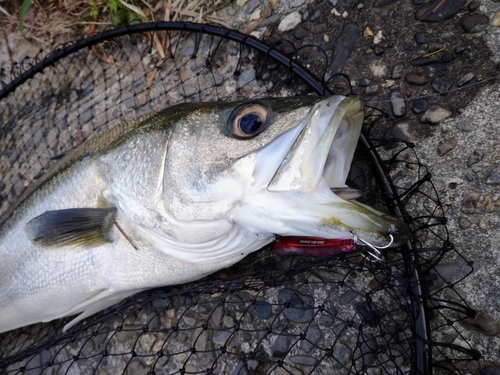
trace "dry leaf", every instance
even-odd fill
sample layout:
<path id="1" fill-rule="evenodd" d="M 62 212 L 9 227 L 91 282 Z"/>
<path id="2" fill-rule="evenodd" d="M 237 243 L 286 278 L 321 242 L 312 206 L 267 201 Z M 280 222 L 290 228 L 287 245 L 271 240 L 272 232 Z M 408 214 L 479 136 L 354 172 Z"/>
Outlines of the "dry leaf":
<path id="1" fill-rule="evenodd" d="M 146 75 L 147 88 L 149 89 L 151 86 L 155 75 L 157 71 L 156 67 L 154 70 Z M 137 109 L 144 105 L 147 99 L 147 90 L 145 90 L 142 95 L 138 102 L 137 107 Z"/>

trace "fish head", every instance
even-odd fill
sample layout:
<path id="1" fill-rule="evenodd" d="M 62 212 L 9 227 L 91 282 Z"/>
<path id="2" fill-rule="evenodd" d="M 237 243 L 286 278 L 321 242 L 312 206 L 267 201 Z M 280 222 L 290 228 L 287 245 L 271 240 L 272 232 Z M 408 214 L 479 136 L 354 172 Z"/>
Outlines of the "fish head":
<path id="1" fill-rule="evenodd" d="M 276 168 L 275 164 L 266 166 L 271 162 L 264 157 L 258 160 L 258 155 L 266 149 L 279 150 L 273 157 L 283 159 L 292 144 L 292 137 L 287 137 L 288 144 L 283 144 L 282 135 L 298 129 L 297 125 L 303 123 L 319 99 L 315 97 L 296 97 L 292 98 L 268 99 L 228 103 L 212 103 L 209 107 L 201 103 L 195 107 L 191 105 L 184 107 L 189 109 L 171 130 L 165 162 L 165 170 L 163 188 L 163 201 L 168 210 L 178 220 L 186 221 L 219 219 L 229 217 L 230 211 L 244 199 L 254 187 L 268 184 Z"/>
<path id="2" fill-rule="evenodd" d="M 334 192 L 344 188 L 363 122 L 363 102 L 357 97 L 332 96 L 327 98 L 307 96 L 244 101 L 188 104 L 171 107 L 159 112 L 151 119 L 153 131 L 143 131 L 139 137 L 149 137 L 149 152 L 142 151 L 140 157 L 147 160 L 144 174 L 155 176 L 139 188 L 131 187 L 144 203 L 131 202 L 128 196 L 118 204 L 119 211 L 128 217 L 142 237 L 156 248 L 177 259 L 192 263 L 226 261 L 231 264 L 272 241 L 277 236 L 309 236 L 344 239 L 356 236 L 375 246 L 387 246 L 392 235 L 392 247 L 408 241 L 409 229 L 402 221 Z M 122 172 L 129 164 L 117 167 L 124 157 L 117 154 L 106 162 L 108 182 L 117 193 L 129 191 L 123 186 L 133 180 L 128 175 L 123 178 L 112 177 L 110 171 Z M 153 192 L 147 186 L 156 184 L 156 178 L 158 183 Z M 162 156 L 151 157 L 155 153 Z"/>
<path id="3" fill-rule="evenodd" d="M 328 98 L 302 97 L 267 99 L 228 103 L 214 103 L 210 106 L 201 106 L 185 114 L 182 121 L 177 123 L 171 134 L 166 157 L 162 196 L 164 208 L 183 229 L 177 232 L 178 238 L 187 241 L 197 234 L 204 244 L 209 232 L 216 238 L 231 232 L 230 240 L 244 248 L 248 242 L 254 248 L 271 241 L 275 236 L 320 236 L 326 238 L 350 238 L 356 236 L 375 246 L 386 246 L 392 240 L 392 246 L 400 245 L 409 239 L 409 230 L 404 222 L 351 199 L 346 199 L 334 193 L 335 189 L 346 187 L 346 182 L 363 122 L 363 102 L 357 97 L 332 96 Z"/>

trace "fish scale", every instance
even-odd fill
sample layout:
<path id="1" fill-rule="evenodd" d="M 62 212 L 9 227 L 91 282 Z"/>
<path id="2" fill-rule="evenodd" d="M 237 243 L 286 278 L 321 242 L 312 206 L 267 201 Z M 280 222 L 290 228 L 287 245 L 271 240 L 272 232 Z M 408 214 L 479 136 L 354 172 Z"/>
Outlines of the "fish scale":
<path id="1" fill-rule="evenodd" d="M 82 313 L 67 325 L 67 329 L 81 320 L 141 290 L 192 281 L 229 266 L 274 240 L 276 236 L 305 235 L 329 238 L 350 237 L 352 232 L 374 245 L 387 244 L 388 234 L 394 237 L 394 246 L 407 241 L 409 232 L 405 224 L 397 219 L 336 195 L 330 185 L 345 186 L 345 177 L 330 179 L 331 173 L 315 174 L 314 179 L 307 181 L 308 191 L 287 190 L 285 168 L 299 180 L 309 177 L 302 169 L 325 164 L 328 156 L 335 154 L 336 129 L 343 120 L 348 126 L 341 126 L 340 139 L 358 139 L 363 107 L 359 98 L 334 97 L 326 99 L 311 97 L 254 100 L 249 102 L 184 104 L 167 108 L 121 125 L 81 146 L 66 156 L 14 206 L 0 230 L 0 332 L 31 324 Z M 238 125 L 233 114 L 260 113 L 262 126 L 250 128 L 251 134 L 234 133 Z M 346 176 L 356 143 L 343 141 L 341 160 L 336 164 L 340 171 L 334 176 Z M 297 130 L 298 125 L 305 132 L 318 131 L 318 143 L 304 141 Z M 90 224 L 102 229 L 93 232 L 92 238 L 85 232 Z M 113 225 L 104 224 L 108 212 L 113 212 Z M 302 170 L 296 172 L 286 160 L 293 160 Z M 279 191 L 270 190 L 271 179 Z"/>

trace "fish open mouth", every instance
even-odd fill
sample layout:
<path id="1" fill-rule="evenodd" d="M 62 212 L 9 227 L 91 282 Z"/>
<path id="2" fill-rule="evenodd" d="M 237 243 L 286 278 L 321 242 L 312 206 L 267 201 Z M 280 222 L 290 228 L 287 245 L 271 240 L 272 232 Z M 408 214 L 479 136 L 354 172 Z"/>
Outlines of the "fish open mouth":
<path id="1" fill-rule="evenodd" d="M 363 118 L 363 102 L 357 97 L 333 96 L 317 103 L 306 118 L 297 126 L 281 136 L 259 153 L 256 170 L 260 172 L 256 174 L 257 182 L 267 184 L 268 192 L 295 192 L 306 193 L 315 191 L 322 185 L 331 188 L 344 188 L 345 184 L 361 129 Z"/>
<path id="2" fill-rule="evenodd" d="M 346 185 L 346 181 L 354 155 L 364 118 L 363 103 L 359 97 L 332 96 L 315 104 L 309 114 L 299 125 L 283 134 L 261 151 L 257 155 L 255 182 L 266 189 L 268 193 L 284 194 L 290 198 L 300 197 L 302 214 L 298 212 L 304 219 L 283 217 L 293 229 L 307 235 L 305 227 L 314 236 L 322 236 L 330 238 L 348 238 L 354 236 L 368 241 L 375 246 L 385 247 L 389 242 L 393 246 L 398 246 L 408 241 L 410 231 L 404 222 L 354 200 L 361 195 Z M 298 200 L 288 199 L 289 205 L 299 209 Z M 306 224 L 307 220 L 314 220 L 315 224 Z M 287 212 L 291 213 L 292 209 L 288 207 Z"/>

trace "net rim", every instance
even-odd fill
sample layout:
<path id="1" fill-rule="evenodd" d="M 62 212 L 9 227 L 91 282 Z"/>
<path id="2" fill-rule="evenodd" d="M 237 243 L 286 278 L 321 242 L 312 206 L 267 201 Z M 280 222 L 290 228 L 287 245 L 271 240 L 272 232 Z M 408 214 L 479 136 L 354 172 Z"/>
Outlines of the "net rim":
<path id="1" fill-rule="evenodd" d="M 332 95 L 333 91 L 328 88 L 326 82 L 307 70 L 304 66 L 274 49 L 274 45 L 269 46 L 251 35 L 217 26 L 187 22 L 165 22 L 143 23 L 110 29 L 57 48 L 35 64 L 24 70 L 12 80 L 0 88 L 0 100 L 4 99 L 18 87 L 48 67 L 71 54 L 114 38 L 139 33 L 165 31 L 180 31 L 201 33 L 224 38 L 255 49 L 285 67 L 302 79 L 318 94 L 322 96 Z M 409 242 L 402 247 L 402 255 L 408 280 L 411 288 L 411 309 L 413 317 L 412 331 L 415 337 L 413 350 L 415 355 L 413 364 L 415 373 L 432 374 L 432 357 L 429 318 L 426 312 L 427 306 L 420 277 L 421 273 L 419 264 L 414 254 L 417 250 Z M 365 135 L 361 134 L 358 145 L 366 156 L 391 213 L 401 218 L 404 211 L 393 184 L 384 167 L 376 149 Z"/>

